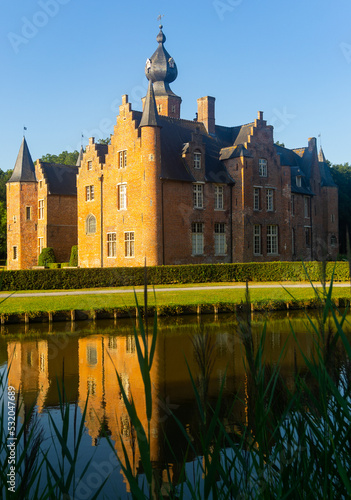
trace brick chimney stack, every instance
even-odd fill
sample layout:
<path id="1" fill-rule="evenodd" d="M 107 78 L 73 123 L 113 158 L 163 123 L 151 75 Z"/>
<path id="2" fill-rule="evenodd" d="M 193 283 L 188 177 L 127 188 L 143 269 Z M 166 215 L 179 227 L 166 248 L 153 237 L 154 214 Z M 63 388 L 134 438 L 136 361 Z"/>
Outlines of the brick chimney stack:
<path id="1" fill-rule="evenodd" d="M 215 98 L 213 97 L 208 96 L 197 99 L 198 109 L 198 121 L 204 123 L 207 130 L 208 134 L 215 135 Z"/>

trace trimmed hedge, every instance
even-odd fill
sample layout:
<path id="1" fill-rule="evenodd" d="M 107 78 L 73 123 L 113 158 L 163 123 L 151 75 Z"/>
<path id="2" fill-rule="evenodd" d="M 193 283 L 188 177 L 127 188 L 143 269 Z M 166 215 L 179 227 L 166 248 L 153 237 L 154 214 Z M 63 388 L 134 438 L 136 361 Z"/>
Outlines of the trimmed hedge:
<path id="1" fill-rule="evenodd" d="M 71 247 L 71 252 L 69 264 L 70 267 L 77 267 L 78 265 L 78 247 L 79 246 L 75 245 Z"/>
<path id="2" fill-rule="evenodd" d="M 161 266 L 148 268 L 148 285 L 229 282 L 240 282 L 251 281 L 262 282 L 307 281 L 305 267 L 310 280 L 320 282 L 325 269 L 325 279 L 330 280 L 334 270 L 334 281 L 346 281 L 350 280 L 349 264 L 345 262 L 329 262 L 325 264 L 318 262 L 272 262 L 268 263 L 212 264 Z M 3 271 L 2 290 L 36 290 L 97 288 L 144 285 L 144 267 L 126 267 L 125 268 L 61 269 L 35 270 Z"/>

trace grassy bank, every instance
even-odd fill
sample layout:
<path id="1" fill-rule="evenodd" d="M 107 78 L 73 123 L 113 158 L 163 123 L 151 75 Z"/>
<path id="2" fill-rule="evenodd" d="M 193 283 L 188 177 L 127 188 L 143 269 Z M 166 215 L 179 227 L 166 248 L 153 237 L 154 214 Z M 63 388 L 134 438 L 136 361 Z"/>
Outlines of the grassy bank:
<path id="1" fill-rule="evenodd" d="M 17 294 L 0 302 L 0 314 L 17 314 L 27 312 L 29 313 L 72 310 L 95 310 L 124 309 L 135 306 L 134 294 L 131 289 L 131 293 L 117 294 L 103 294 L 60 296 L 32 297 L 21 297 Z M 181 290 L 176 288 L 172 291 L 166 291 L 158 290 L 156 300 L 153 292 L 149 291 L 148 296 L 149 305 L 163 308 L 167 307 L 175 310 L 182 307 L 213 306 L 223 304 L 240 304 L 245 298 L 245 289 L 225 289 Z M 252 304 L 255 309 L 279 309 L 281 304 L 289 303 L 294 307 L 312 307 L 315 300 L 315 293 L 312 288 L 298 288 L 288 289 L 281 287 L 279 288 L 252 288 L 250 291 Z M 333 296 L 334 300 L 350 300 L 351 296 L 349 286 L 334 288 Z M 142 291 L 136 291 L 138 299 L 142 304 Z"/>

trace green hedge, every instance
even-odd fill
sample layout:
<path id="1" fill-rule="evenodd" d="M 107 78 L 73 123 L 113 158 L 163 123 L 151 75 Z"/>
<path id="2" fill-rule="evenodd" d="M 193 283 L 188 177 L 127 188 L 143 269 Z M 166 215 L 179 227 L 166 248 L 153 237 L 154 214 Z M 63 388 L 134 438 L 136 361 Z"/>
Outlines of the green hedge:
<path id="1" fill-rule="evenodd" d="M 308 262 L 304 264 L 300 262 L 273 262 L 269 263 L 216 264 L 164 266 L 148 267 L 148 285 L 224 282 L 237 282 L 254 281 L 258 282 L 303 281 L 307 280 L 304 265 L 311 281 L 320 281 L 323 274 L 323 264 L 319 262 Z M 125 286 L 131 285 L 135 286 L 144 284 L 144 267 L 129 267 L 127 268 L 59 269 L 37 270 L 4 271 L 2 277 L 2 290 L 32 290 L 99 288 Z M 329 281 L 334 270 L 334 281 L 346 281 L 350 280 L 349 266 L 348 262 L 327 262 L 325 269 L 326 279 Z"/>

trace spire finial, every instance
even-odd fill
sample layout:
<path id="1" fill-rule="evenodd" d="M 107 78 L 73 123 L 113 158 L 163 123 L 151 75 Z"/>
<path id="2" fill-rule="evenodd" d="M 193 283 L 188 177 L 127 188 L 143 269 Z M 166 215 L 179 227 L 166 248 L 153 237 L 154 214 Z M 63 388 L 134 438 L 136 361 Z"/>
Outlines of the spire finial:
<path id="1" fill-rule="evenodd" d="M 27 127 L 25 126 L 23 126 L 23 137 L 25 137 L 25 131 L 27 131 Z"/>

